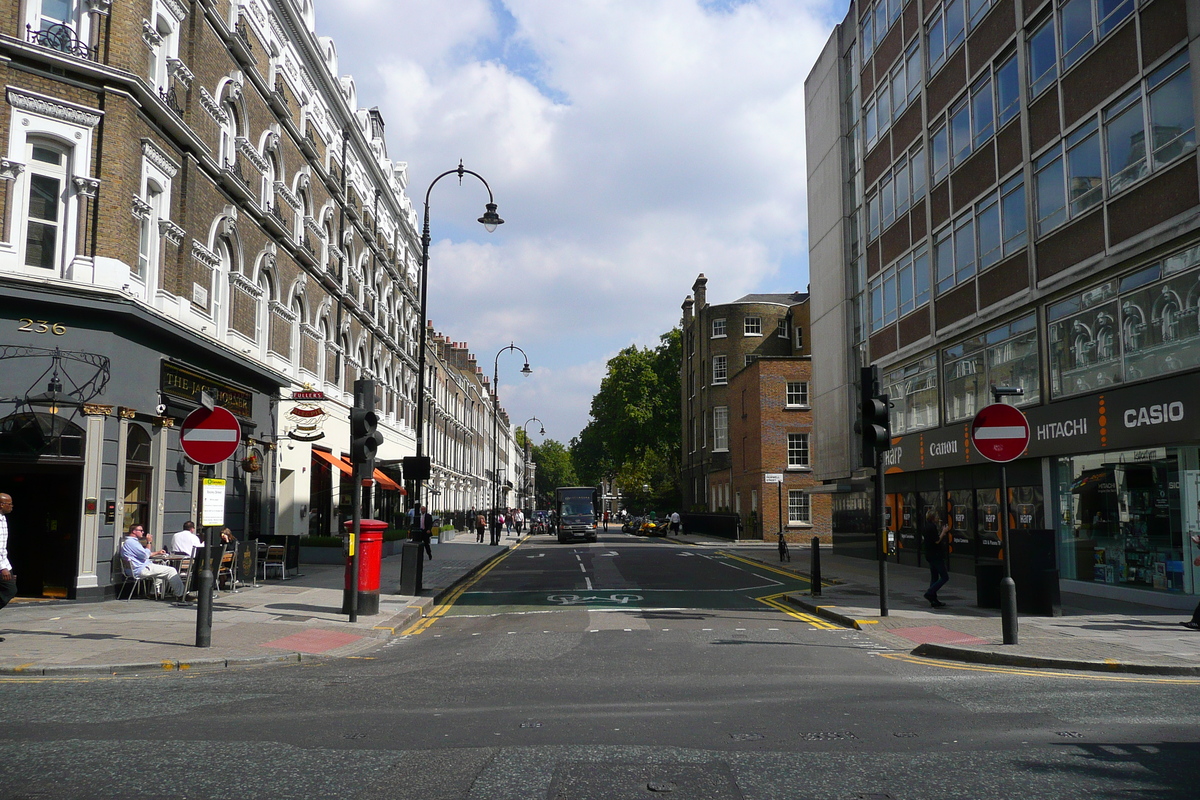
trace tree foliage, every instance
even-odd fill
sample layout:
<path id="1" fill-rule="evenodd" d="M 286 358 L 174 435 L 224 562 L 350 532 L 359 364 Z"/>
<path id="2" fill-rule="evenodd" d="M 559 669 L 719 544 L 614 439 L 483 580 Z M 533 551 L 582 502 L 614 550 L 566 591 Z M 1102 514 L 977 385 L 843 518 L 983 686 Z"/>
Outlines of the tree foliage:
<path id="1" fill-rule="evenodd" d="M 604 480 L 611 480 L 631 502 L 664 510 L 678 506 L 680 495 L 680 396 L 681 330 L 676 328 L 660 337 L 660 345 L 653 349 L 629 346 L 608 361 L 606 374 L 592 402 L 589 423 L 571 443 L 571 456 L 579 476 L 587 484 L 597 484 Z"/>
<path id="2" fill-rule="evenodd" d="M 541 507 L 547 507 L 552 501 L 554 489 L 559 486 L 569 486 L 580 485 L 570 453 L 562 443 L 552 439 L 545 439 L 542 444 L 532 446 L 533 457 L 536 464 L 535 481 L 535 490 Z"/>

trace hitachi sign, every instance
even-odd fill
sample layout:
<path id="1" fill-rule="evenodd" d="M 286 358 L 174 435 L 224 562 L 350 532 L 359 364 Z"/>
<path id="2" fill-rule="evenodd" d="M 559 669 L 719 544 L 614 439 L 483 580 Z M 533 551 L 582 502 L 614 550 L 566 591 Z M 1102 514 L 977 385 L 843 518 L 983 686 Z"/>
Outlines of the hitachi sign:
<path id="1" fill-rule="evenodd" d="M 1184 405 L 1180 402 L 1175 402 L 1152 405 L 1144 407 L 1127 409 L 1124 413 L 1123 418 L 1124 425 L 1128 428 L 1182 421 L 1185 415 Z"/>

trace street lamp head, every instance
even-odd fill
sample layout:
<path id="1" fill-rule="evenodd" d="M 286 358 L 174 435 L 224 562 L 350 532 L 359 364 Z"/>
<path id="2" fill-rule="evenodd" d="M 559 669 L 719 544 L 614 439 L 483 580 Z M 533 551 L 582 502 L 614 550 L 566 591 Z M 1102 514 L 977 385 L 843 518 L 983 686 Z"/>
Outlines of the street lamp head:
<path id="1" fill-rule="evenodd" d="M 545 436 L 546 432 L 545 433 L 544 427 L 541 427 L 539 436 L 540 435 L 543 436 Z"/>
<path id="2" fill-rule="evenodd" d="M 487 232 L 491 233 L 500 225 L 504 223 L 497 213 L 497 205 L 494 203 L 487 203 L 485 214 L 477 220 L 486 227 Z"/>
<path id="3" fill-rule="evenodd" d="M 527 361 L 522 368 L 521 373 L 527 377 L 532 373 L 531 367 Z"/>

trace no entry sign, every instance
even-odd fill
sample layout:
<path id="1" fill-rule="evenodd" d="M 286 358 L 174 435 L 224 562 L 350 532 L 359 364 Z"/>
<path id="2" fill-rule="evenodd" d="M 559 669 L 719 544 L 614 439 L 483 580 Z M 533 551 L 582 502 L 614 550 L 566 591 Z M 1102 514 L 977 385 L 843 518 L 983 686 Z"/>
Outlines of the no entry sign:
<path id="1" fill-rule="evenodd" d="M 977 413 L 971 425 L 971 436 L 976 450 L 987 459 L 996 462 L 1009 462 L 1021 456 L 1027 448 L 1030 437 L 1029 424 L 1024 414 L 1018 408 L 1002 403 L 995 403 L 987 406 Z"/>
<path id="2" fill-rule="evenodd" d="M 212 411 L 200 407 L 188 415 L 181 428 L 181 445 L 186 455 L 195 462 L 204 465 L 214 465 L 225 461 L 235 453 L 241 439 L 240 425 L 234 415 L 225 408 L 217 405 Z"/>

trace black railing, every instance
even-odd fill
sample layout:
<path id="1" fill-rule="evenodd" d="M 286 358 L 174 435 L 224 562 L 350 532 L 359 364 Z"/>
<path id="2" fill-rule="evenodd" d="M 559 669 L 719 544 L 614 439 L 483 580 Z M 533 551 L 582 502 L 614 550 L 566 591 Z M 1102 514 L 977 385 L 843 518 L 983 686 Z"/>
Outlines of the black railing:
<path id="1" fill-rule="evenodd" d="M 79 39 L 74 31 L 65 24 L 57 23 L 40 30 L 35 30 L 31 25 L 27 25 L 27 41 L 72 56 L 95 61 L 98 57 L 98 49 L 87 45 Z"/>
<path id="2" fill-rule="evenodd" d="M 235 25 L 235 31 L 236 33 L 242 41 L 247 51 L 253 53 L 253 46 L 249 36 L 247 27 L 244 21 L 240 20 Z"/>
<path id="3" fill-rule="evenodd" d="M 281 209 L 281 205 L 278 203 L 268 204 L 268 208 L 271 214 L 285 229 L 289 227 Z"/>
<path id="4" fill-rule="evenodd" d="M 302 243 L 304 248 L 315 258 L 317 254 L 311 239 L 306 232 L 303 236 Z"/>
<path id="5" fill-rule="evenodd" d="M 177 94 L 175 88 L 159 88 L 158 92 L 161 100 L 166 104 L 171 111 L 179 117 L 183 117 L 183 110 L 179 103 Z"/>
<path id="6" fill-rule="evenodd" d="M 248 189 L 250 188 L 249 184 L 242 171 L 240 162 L 226 160 L 224 164 L 225 170 L 239 181 L 244 186 Z"/>

